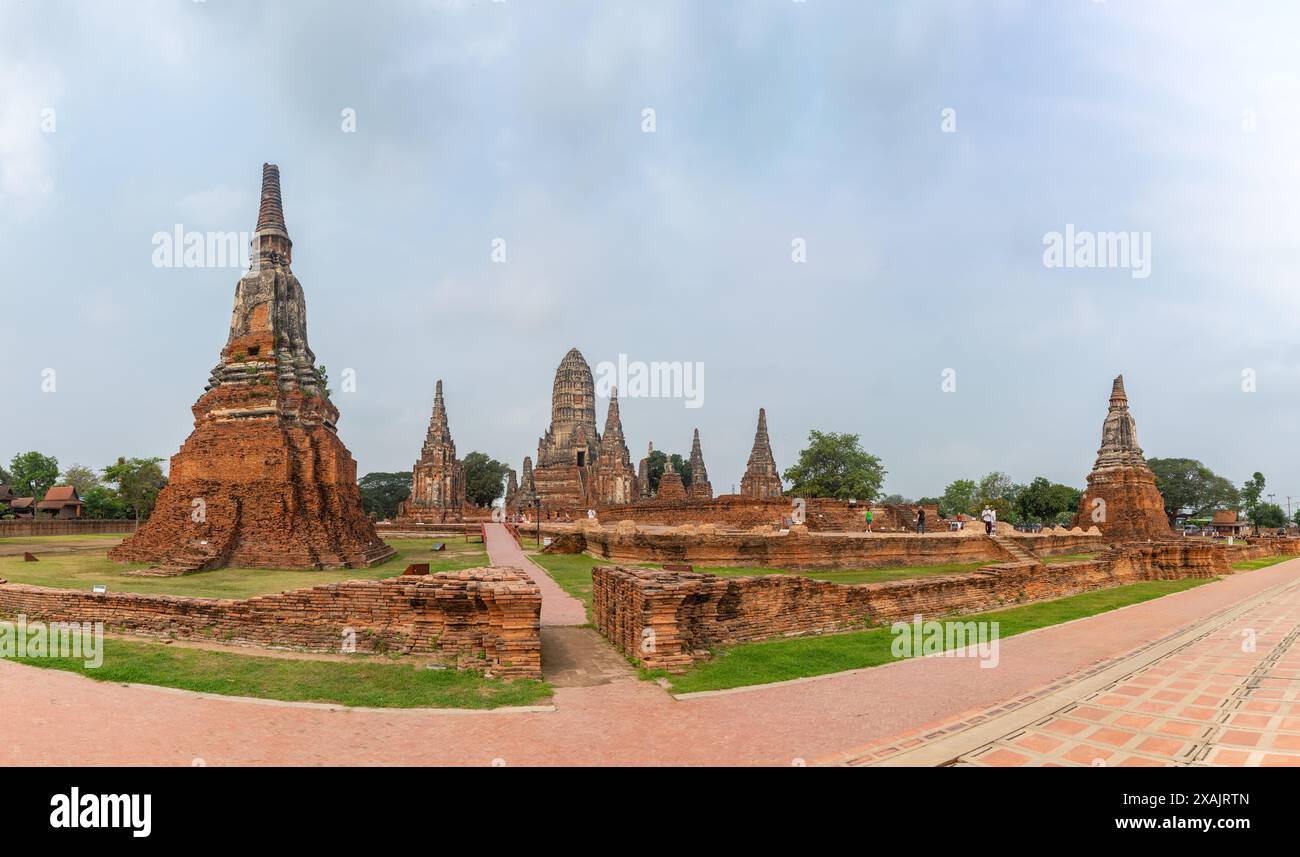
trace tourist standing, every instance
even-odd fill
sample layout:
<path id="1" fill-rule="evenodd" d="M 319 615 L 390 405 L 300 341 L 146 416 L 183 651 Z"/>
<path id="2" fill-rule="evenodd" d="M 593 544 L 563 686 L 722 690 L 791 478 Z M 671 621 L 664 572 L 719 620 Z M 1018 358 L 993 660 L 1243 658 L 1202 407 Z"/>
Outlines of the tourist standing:
<path id="1" fill-rule="evenodd" d="M 983 510 L 981 517 L 985 524 L 987 535 L 991 535 L 993 531 L 996 518 L 996 512 L 986 505 Z"/>
<path id="2" fill-rule="evenodd" d="M 870 508 L 868 508 L 865 513 L 865 519 L 866 529 L 869 533 L 872 531 L 873 516 L 872 512 Z"/>
<path id="3" fill-rule="evenodd" d="M 917 534 L 925 534 L 926 514 L 924 508 L 918 508 L 917 525 Z"/>

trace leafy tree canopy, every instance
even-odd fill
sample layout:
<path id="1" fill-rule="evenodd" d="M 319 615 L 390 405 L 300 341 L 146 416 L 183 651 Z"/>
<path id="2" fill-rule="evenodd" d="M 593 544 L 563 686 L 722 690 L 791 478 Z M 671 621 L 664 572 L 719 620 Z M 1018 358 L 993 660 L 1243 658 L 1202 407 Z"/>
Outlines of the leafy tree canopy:
<path id="1" fill-rule="evenodd" d="M 128 506 L 137 521 L 146 518 L 151 514 L 158 495 L 168 482 L 160 467 L 161 458 L 118 458 L 117 462 L 103 469 L 103 477 L 105 481 L 114 485 L 119 499 Z"/>
<path id="2" fill-rule="evenodd" d="M 1038 523 L 1064 523 L 1066 518 L 1071 518 L 1078 505 L 1082 492 L 1070 486 L 1052 482 L 1046 478 L 1039 476 L 1018 491 L 1013 505 L 1020 521 Z"/>
<path id="3" fill-rule="evenodd" d="M 976 508 L 978 486 L 975 481 L 966 479 L 958 479 L 949 484 L 942 495 L 940 506 L 940 512 L 947 517 L 956 515 L 960 513 L 971 515 L 975 513 Z"/>
<path id="4" fill-rule="evenodd" d="M 647 476 L 651 493 L 657 493 L 662 476 L 666 469 L 667 462 L 671 460 L 675 470 L 681 478 L 684 487 L 689 487 L 692 475 L 689 465 L 689 457 L 684 458 L 679 454 L 667 454 L 660 450 L 654 450 L 648 454 Z"/>
<path id="5" fill-rule="evenodd" d="M 1172 525 L 1177 517 L 1192 518 L 1206 517 L 1217 509 L 1240 510 L 1241 498 L 1231 481 L 1216 474 L 1198 460 L 1183 458 L 1153 458 L 1148 460 L 1148 464 L 1156 476 L 1156 484 L 1164 500 L 1166 513 Z"/>
<path id="6" fill-rule="evenodd" d="M 44 497 L 49 488 L 56 484 L 60 472 L 57 458 L 44 455 L 36 451 L 31 451 L 13 456 L 10 466 L 10 485 L 17 496 L 30 496 L 39 501 Z"/>
<path id="7" fill-rule="evenodd" d="M 877 498 L 886 472 L 879 458 L 868 453 L 862 448 L 858 434 L 813 431 L 809 435 L 808 445 L 800 452 L 797 462 L 783 473 L 784 479 L 791 484 L 788 494 L 801 497 L 825 497 L 843 500 L 854 499 L 863 502 L 872 502 Z"/>
<path id="8" fill-rule="evenodd" d="M 489 506 L 504 495 L 506 477 L 509 469 L 508 465 L 496 460 L 481 452 L 470 452 L 463 460 L 466 483 L 466 491 L 469 501 L 479 506 Z"/>
<path id="9" fill-rule="evenodd" d="M 92 488 L 101 484 L 98 474 L 91 468 L 80 464 L 74 464 L 67 467 L 63 472 L 60 478 L 60 484 L 73 486 L 84 501 L 84 496 Z"/>
<path id="10" fill-rule="evenodd" d="M 376 472 L 367 474 L 358 481 L 363 507 L 367 514 L 376 519 L 391 519 L 396 515 L 399 504 L 410 496 L 412 472 Z"/>
<path id="11" fill-rule="evenodd" d="M 1254 520 L 1257 526 L 1272 529 L 1286 526 L 1287 520 L 1284 510 L 1277 504 L 1270 502 L 1262 502 L 1257 505 L 1255 509 L 1256 516 Z"/>

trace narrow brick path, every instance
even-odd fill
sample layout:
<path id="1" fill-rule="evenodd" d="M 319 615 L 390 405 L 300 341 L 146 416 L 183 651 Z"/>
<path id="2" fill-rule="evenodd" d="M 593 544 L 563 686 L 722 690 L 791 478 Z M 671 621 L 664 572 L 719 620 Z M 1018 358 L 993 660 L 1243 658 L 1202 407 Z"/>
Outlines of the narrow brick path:
<path id="1" fill-rule="evenodd" d="M 96 682 L 79 676 L 0 661 L 0 703 L 23 713 L 0 734 L 0 765 L 140 764 L 191 765 L 198 758 L 208 765 L 447 764 L 451 765 L 624 764 L 672 764 L 789 765 L 837 759 L 848 751 L 924 727 L 937 733 L 953 718 L 1041 695 L 1045 686 L 1074 684 L 1076 673 L 1173 635 L 1216 623 L 1216 616 L 1272 589 L 1300 581 L 1299 559 L 1116 611 L 1002 640 L 1000 667 L 981 670 L 977 659 L 932 657 L 790 683 L 676 700 L 650 681 L 618 681 L 556 688 L 553 710 L 476 713 L 359 710 L 247 701 Z M 1274 671 L 1257 679 L 1261 692 L 1241 701 L 1265 703 L 1236 713 L 1269 720 L 1234 720 L 1219 727 L 1259 732 L 1259 743 L 1249 748 L 1225 733 L 1215 748 L 1269 754 L 1279 755 L 1293 726 L 1296 680 L 1288 677 L 1294 655 L 1278 645 L 1295 628 L 1290 606 L 1274 605 L 1258 616 L 1259 650 Z M 1251 760 L 1226 754 L 1204 759 L 1207 764 L 1247 764 Z M 1151 694 L 1173 689 L 1195 694 L 1205 688 L 1173 688 L 1173 672 Z M 1197 657 L 1228 658 L 1223 651 L 1206 650 Z M 1163 664 L 1177 673 L 1181 664 L 1171 660 Z M 1200 707 L 1194 696 L 1181 707 Z"/>
<path id="2" fill-rule="evenodd" d="M 486 547 L 492 566 L 515 568 L 524 571 L 539 585 L 542 597 L 541 624 L 545 626 L 552 625 L 582 625 L 588 622 L 585 605 L 581 601 L 569 595 L 542 569 L 530 560 L 504 526 L 496 523 L 485 524 Z"/>

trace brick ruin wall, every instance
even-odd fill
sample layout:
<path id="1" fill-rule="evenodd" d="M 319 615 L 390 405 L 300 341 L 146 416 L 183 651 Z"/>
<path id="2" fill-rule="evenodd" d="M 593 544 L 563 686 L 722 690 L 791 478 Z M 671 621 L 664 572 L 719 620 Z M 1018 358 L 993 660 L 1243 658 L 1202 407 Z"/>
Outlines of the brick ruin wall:
<path id="1" fill-rule="evenodd" d="M 54 519 L 12 520 L 0 521 L 0 538 L 76 535 L 117 534 L 129 534 L 135 532 L 136 524 L 135 520 L 87 519 Z"/>
<path id="2" fill-rule="evenodd" d="M 29 621 L 102 622 L 107 630 L 154 636 L 201 639 L 227 643 L 337 653 L 343 649 L 345 629 L 353 629 L 358 653 L 425 654 L 461 669 L 484 669 L 499 677 L 540 678 L 540 591 L 524 574 L 507 569 L 477 568 L 425 576 L 402 576 L 378 580 L 354 580 L 240 600 L 118 593 L 99 594 L 0 582 L 0 615 L 25 615 Z"/>
<path id="3" fill-rule="evenodd" d="M 791 518 L 794 508 L 793 499 L 788 497 L 759 498 L 736 495 L 721 495 L 709 500 L 690 499 L 677 501 L 650 500 L 636 503 L 600 506 L 596 508 L 598 518 L 608 524 L 628 520 L 638 524 L 675 526 L 693 524 L 712 524 L 725 528 L 745 530 Z M 808 529 L 814 531 L 847 532 L 864 531 L 867 505 L 823 498 L 806 499 L 803 512 Z M 873 506 L 873 530 L 912 529 L 915 524 L 914 507 Z M 946 527 L 939 519 L 937 507 L 927 506 L 927 518 L 931 528 Z"/>
<path id="4" fill-rule="evenodd" d="M 928 617 L 977 612 L 1146 580 L 1211 577 L 1230 572 L 1222 547 L 1165 542 L 1117 548 L 1095 561 L 1046 565 L 1035 562 L 1009 563 L 969 574 L 856 585 L 837 584 L 791 574 L 733 578 L 603 565 L 593 569 L 593 617 L 598 630 L 629 656 L 637 658 L 646 668 L 680 670 L 707 654 L 708 647 L 778 637 L 824 633 L 909 619 L 918 614 Z"/>
<path id="5" fill-rule="evenodd" d="M 753 533 L 719 532 L 708 527 L 683 527 L 676 531 L 642 531 L 629 526 L 607 527 L 579 526 L 587 551 L 598 558 L 618 563 L 687 563 L 695 565 L 732 567 L 743 566 L 788 569 L 853 569 L 1000 561 L 1011 558 L 992 540 L 979 533 L 889 534 L 809 533 L 797 527 L 784 534 L 775 532 Z M 1096 552 L 1108 546 L 1101 535 L 1081 533 L 1016 534 L 1007 537 L 1041 556 Z M 543 533 L 555 538 L 575 530 L 542 526 Z"/>

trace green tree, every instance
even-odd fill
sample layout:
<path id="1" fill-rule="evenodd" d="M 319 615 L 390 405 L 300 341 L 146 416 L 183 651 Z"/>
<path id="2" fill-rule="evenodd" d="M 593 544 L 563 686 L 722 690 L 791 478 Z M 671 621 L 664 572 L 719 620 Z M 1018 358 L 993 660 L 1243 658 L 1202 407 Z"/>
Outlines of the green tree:
<path id="1" fill-rule="evenodd" d="M 60 478 L 60 484 L 73 486 L 84 501 L 86 495 L 92 488 L 100 485 L 100 478 L 94 470 L 81 464 L 74 464 L 65 468 Z"/>
<path id="2" fill-rule="evenodd" d="M 0 485 L 10 485 L 12 478 L 10 473 L 0 463 Z"/>
<path id="3" fill-rule="evenodd" d="M 669 455 L 660 450 L 654 450 L 648 455 L 647 476 L 651 493 L 657 493 L 660 481 L 667 465 L 668 461 L 672 461 L 674 468 L 682 479 L 683 486 L 689 487 L 691 475 L 689 464 L 689 457 L 684 458 L 678 454 Z"/>
<path id="4" fill-rule="evenodd" d="M 103 469 L 104 480 L 114 485 L 119 499 L 126 504 L 137 521 L 147 518 L 151 514 L 158 495 L 168 482 L 160 467 L 161 458 L 118 458 L 117 462 Z"/>
<path id="5" fill-rule="evenodd" d="M 51 486 L 56 484 L 60 470 L 57 459 L 53 457 L 44 455 L 36 451 L 31 451 L 14 456 L 10 465 L 10 483 L 15 495 L 23 497 L 30 496 L 40 501 Z"/>
<path id="6" fill-rule="evenodd" d="M 390 519 L 396 515 L 398 505 L 410 496 L 412 472 L 376 472 L 367 474 L 360 479 L 358 483 L 364 510 L 373 518 L 382 519 Z"/>
<path id="7" fill-rule="evenodd" d="M 1039 523 L 1055 523 L 1061 520 L 1065 513 L 1071 513 L 1077 508 L 1082 492 L 1067 485 L 1052 482 L 1044 477 L 1038 477 L 1019 490 L 1013 504 L 1020 521 Z"/>
<path id="8" fill-rule="evenodd" d="M 952 482 L 945 489 L 940 506 L 941 513 L 949 517 L 960 513 L 970 515 L 976 513 L 976 508 L 978 485 L 974 480 L 960 479 Z"/>
<path id="9" fill-rule="evenodd" d="M 1155 475 L 1157 486 L 1164 500 L 1166 514 L 1172 527 L 1178 518 L 1195 518 L 1206 517 L 1218 509 L 1235 510 L 1240 508 L 1241 500 L 1239 493 L 1230 480 L 1219 476 L 1199 461 L 1185 458 L 1151 458 L 1147 463 Z"/>
<path id="10" fill-rule="evenodd" d="M 479 506 L 489 506 L 496 500 L 503 496 L 505 488 L 504 482 L 509 469 L 508 465 L 496 460 L 481 452 L 470 452 L 463 460 L 466 483 L 466 491 L 469 501 Z"/>
<path id="11" fill-rule="evenodd" d="M 1269 502 L 1263 502 L 1256 505 L 1256 516 L 1255 523 L 1259 526 L 1271 529 L 1280 528 L 1286 526 L 1287 520 L 1284 510 L 1277 504 Z"/>
<path id="12" fill-rule="evenodd" d="M 1252 522 L 1257 532 L 1260 525 L 1259 515 L 1260 497 L 1265 487 L 1265 479 L 1261 472 L 1256 472 L 1243 485 L 1240 492 L 1247 519 Z"/>
<path id="13" fill-rule="evenodd" d="M 860 435 L 847 433 L 823 433 L 813 429 L 809 435 L 808 446 L 800 452 L 797 462 L 783 473 L 783 478 L 792 485 L 786 494 L 807 498 L 823 497 L 844 500 L 853 499 L 868 503 L 877 499 L 886 472 L 879 458 L 866 452 L 860 445 Z"/>
<path id="14" fill-rule="evenodd" d="M 131 508 L 118 495 L 116 491 L 102 484 L 97 484 L 82 492 L 78 492 L 83 502 L 83 514 L 86 518 L 97 519 L 128 519 L 133 517 Z"/>

